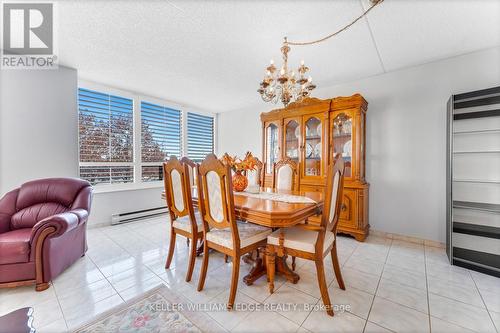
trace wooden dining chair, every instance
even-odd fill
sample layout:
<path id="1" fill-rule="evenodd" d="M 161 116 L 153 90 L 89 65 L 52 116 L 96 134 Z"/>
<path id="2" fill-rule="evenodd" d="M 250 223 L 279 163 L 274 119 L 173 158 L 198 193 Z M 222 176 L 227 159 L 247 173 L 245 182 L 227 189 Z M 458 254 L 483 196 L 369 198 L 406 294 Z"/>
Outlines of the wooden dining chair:
<path id="1" fill-rule="evenodd" d="M 331 255 L 335 275 L 340 288 L 345 290 L 344 282 L 341 274 L 336 247 L 336 234 L 342 200 L 344 175 L 345 168 L 343 159 L 341 158 L 330 165 L 328 169 L 328 174 L 324 208 L 320 225 L 303 224 L 288 228 L 279 229 L 273 232 L 267 239 L 268 244 L 267 246 L 268 258 L 267 269 L 269 281 L 269 289 L 272 294 L 274 289 L 275 256 L 284 256 L 285 254 L 314 261 L 316 266 L 317 276 L 322 299 L 327 311 L 330 316 L 334 315 L 329 296 L 325 278 L 324 263 L 324 258 L 329 252 Z"/>
<path id="2" fill-rule="evenodd" d="M 165 268 L 169 269 L 174 253 L 177 233 L 191 240 L 191 244 L 186 281 L 190 282 L 194 267 L 198 240 L 203 238 L 203 234 L 201 221 L 196 219 L 196 213 L 193 206 L 189 176 L 189 169 L 193 162 L 183 158 L 184 162 L 180 161 L 173 155 L 169 160 L 163 163 L 163 168 L 165 192 L 166 200 L 171 222 L 171 228 L 169 248 Z"/>
<path id="3" fill-rule="evenodd" d="M 214 154 L 210 154 L 200 165 L 198 169 L 199 206 L 203 222 L 204 255 L 198 288 L 198 292 L 203 289 L 207 272 L 209 260 L 209 248 L 232 257 L 232 272 L 231 285 L 228 306 L 228 310 L 233 307 L 237 289 L 241 256 L 255 250 L 259 247 L 265 246 L 267 237 L 272 231 L 271 229 L 250 223 L 241 222 L 236 220 L 235 216 L 233 191 L 231 177 L 230 167 L 219 161 Z"/>
<path id="4" fill-rule="evenodd" d="M 180 161 L 183 165 L 184 164 L 188 165 L 189 177 L 189 185 L 192 187 L 197 185 L 197 178 L 196 180 L 197 174 L 196 168 L 198 164 L 187 157 L 182 157 Z"/>
<path id="5" fill-rule="evenodd" d="M 246 178 L 247 176 L 248 182 L 248 186 L 255 186 L 262 187 L 263 185 L 263 175 L 264 165 L 257 157 L 253 157 L 255 161 L 255 168 L 252 170 L 246 170 L 245 173 Z M 252 153 L 248 152 L 246 154 L 247 156 Z"/>
<path id="6" fill-rule="evenodd" d="M 299 190 L 299 185 L 298 164 L 288 157 L 284 159 L 277 162 L 273 165 L 273 169 L 272 188 L 279 190 Z"/>

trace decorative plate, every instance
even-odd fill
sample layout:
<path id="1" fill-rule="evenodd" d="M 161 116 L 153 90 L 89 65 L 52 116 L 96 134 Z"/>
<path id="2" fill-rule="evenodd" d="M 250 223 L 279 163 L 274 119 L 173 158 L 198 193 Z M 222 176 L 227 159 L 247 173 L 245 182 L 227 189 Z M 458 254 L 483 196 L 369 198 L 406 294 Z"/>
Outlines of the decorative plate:
<path id="1" fill-rule="evenodd" d="M 313 148 L 311 144 L 309 143 L 307 143 L 306 146 L 306 155 L 307 157 L 311 157 L 311 156 L 313 152 Z"/>
<path id="2" fill-rule="evenodd" d="M 317 143 L 314 148 L 314 157 L 321 157 L 321 143 Z"/>
<path id="3" fill-rule="evenodd" d="M 321 133 L 322 126 L 321 123 L 319 123 L 316 130 L 318 136 L 321 136 L 322 135 L 322 131 Z"/>
<path id="4" fill-rule="evenodd" d="M 300 136 L 300 126 L 296 126 L 298 127 L 295 129 L 295 134 L 296 138 L 299 138 Z"/>

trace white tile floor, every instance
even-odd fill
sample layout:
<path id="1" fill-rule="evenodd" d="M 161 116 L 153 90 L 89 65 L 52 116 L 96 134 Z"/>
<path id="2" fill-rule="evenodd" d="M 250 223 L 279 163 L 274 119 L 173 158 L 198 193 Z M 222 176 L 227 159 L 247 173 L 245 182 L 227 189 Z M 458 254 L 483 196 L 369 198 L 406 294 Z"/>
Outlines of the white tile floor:
<path id="1" fill-rule="evenodd" d="M 295 286 L 277 276 L 274 295 L 269 295 L 265 278 L 261 278 L 253 286 L 239 285 L 236 303 L 275 306 L 273 311 L 255 311 L 209 312 L 208 314 L 229 331 L 242 332 L 392 332 L 500 332 L 500 279 L 449 265 L 444 250 L 406 242 L 370 237 L 363 244 L 346 237 L 339 237 L 338 251 L 347 288 L 345 292 L 338 288 L 329 257 L 326 264 L 330 296 L 335 305 L 346 307 L 348 311 L 338 311 L 333 318 L 326 315 L 324 311 L 309 310 L 315 305 L 322 304 L 315 274 L 314 263 L 297 260 L 297 271 L 302 278 Z M 53 282 L 53 286 L 44 292 L 35 292 L 33 287 L 0 290 L 0 315 L 25 306 L 34 306 L 35 325 L 39 332 L 58 332 L 70 330 L 97 315 L 162 283 L 195 303 L 223 303 L 227 302 L 231 264 L 225 264 L 222 255 L 210 254 L 209 271 L 204 291 L 196 292 L 201 259 L 197 260 L 192 282 L 184 282 L 186 267 L 187 249 L 185 241 L 181 238 L 177 242 L 177 251 L 170 270 L 164 269 L 169 233 L 167 217 L 117 226 L 88 230 L 89 252 Z M 281 305 L 290 303 L 301 304 L 295 311 L 288 311 Z M 242 264 L 240 276 L 244 276 L 249 269 L 248 265 Z"/>

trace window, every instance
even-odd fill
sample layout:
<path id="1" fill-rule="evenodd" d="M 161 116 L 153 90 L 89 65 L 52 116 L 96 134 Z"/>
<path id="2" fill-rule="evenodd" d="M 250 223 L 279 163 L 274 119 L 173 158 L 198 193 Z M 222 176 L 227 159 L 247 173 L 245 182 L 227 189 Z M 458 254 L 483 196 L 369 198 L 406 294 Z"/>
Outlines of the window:
<path id="1" fill-rule="evenodd" d="M 195 161 L 200 162 L 209 154 L 214 152 L 214 117 L 187 112 L 187 149 L 189 158 Z"/>
<path id="2" fill-rule="evenodd" d="M 78 93 L 79 137 L 79 163 L 80 177 L 87 180 L 94 185 L 100 185 L 99 191 L 127 190 L 135 188 L 162 187 L 163 172 L 162 164 L 165 159 L 173 155 L 178 157 L 187 156 L 196 161 L 202 161 L 207 154 L 214 152 L 214 117 L 185 111 L 181 107 L 169 102 L 80 80 Z"/>
<path id="3" fill-rule="evenodd" d="M 79 88 L 78 93 L 79 123 L 80 169 L 80 177 L 87 180 L 93 184 L 103 184 L 130 183 L 134 181 L 133 149 L 133 100 L 118 96 L 103 93 L 87 89 Z"/>
<path id="4" fill-rule="evenodd" d="M 143 101 L 141 101 L 141 159 L 142 163 L 141 170 L 141 177 L 143 182 L 152 181 L 157 181 L 162 179 L 162 162 L 171 155 L 175 155 L 180 158 L 182 153 L 181 111 Z"/>

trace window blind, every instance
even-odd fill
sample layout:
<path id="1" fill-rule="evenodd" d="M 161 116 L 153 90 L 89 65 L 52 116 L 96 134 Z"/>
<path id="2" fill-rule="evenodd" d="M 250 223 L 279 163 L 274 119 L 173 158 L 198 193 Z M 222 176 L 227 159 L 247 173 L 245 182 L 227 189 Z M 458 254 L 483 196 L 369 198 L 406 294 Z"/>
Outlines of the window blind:
<path id="1" fill-rule="evenodd" d="M 112 95 L 83 88 L 78 88 L 79 131 L 80 177 L 87 180 L 93 184 L 112 183 L 126 183 L 133 182 L 133 100 L 119 96 Z"/>
<path id="2" fill-rule="evenodd" d="M 189 112 L 187 114 L 187 141 L 188 157 L 194 161 L 200 162 L 209 154 L 214 152 L 214 117 L 206 116 Z"/>
<path id="3" fill-rule="evenodd" d="M 162 172 L 161 163 L 170 156 L 174 155 L 180 158 L 182 153 L 182 130 L 181 132 L 182 120 L 181 111 L 144 101 L 141 101 L 141 143 L 142 179 L 144 181 L 156 181 L 162 179 Z"/>

